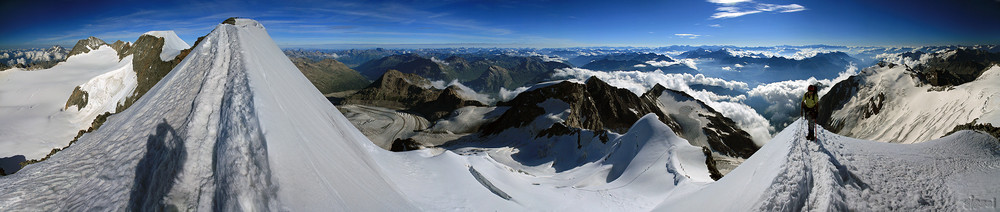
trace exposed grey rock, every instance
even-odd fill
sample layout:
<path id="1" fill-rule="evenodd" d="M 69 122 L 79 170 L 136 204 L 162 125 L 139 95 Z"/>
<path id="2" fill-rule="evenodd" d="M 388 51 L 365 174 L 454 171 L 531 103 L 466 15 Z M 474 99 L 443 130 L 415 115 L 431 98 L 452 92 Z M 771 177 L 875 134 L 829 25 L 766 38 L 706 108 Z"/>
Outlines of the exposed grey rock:
<path id="1" fill-rule="evenodd" d="M 107 45 L 107 43 L 95 37 L 91 36 L 86 39 L 79 40 L 69 53 L 67 57 L 70 57 L 78 54 L 87 53 L 93 50 L 98 48 L 102 45 Z"/>

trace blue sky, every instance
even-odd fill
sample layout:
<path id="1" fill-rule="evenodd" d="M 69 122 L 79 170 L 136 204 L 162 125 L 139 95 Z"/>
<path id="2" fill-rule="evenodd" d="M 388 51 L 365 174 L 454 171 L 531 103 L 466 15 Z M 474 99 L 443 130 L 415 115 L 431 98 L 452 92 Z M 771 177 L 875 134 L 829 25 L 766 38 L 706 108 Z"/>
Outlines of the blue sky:
<path id="1" fill-rule="evenodd" d="M 0 15 L 4 16 L 5 26 L 0 28 L 0 48 L 41 47 L 55 45 L 71 46 L 78 40 L 92 35 L 110 42 L 117 40 L 133 41 L 143 32 L 154 30 L 173 30 L 189 43 L 210 32 L 215 25 L 232 16 L 253 18 L 264 24 L 275 41 L 282 47 L 464 46 L 488 47 L 655 46 L 680 45 L 723 45 L 756 46 L 821 44 L 840 45 L 945 45 L 1000 44 L 1000 0 L 906 1 L 732 0 L 644 1 L 300 1 L 76 1 L 16 0 L 0 2 Z"/>

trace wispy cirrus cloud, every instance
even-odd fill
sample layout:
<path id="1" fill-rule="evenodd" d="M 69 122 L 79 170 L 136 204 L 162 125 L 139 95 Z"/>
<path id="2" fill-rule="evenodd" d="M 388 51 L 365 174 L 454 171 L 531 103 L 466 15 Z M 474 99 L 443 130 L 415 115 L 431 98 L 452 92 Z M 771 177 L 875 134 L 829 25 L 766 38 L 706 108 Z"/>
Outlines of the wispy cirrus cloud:
<path id="1" fill-rule="evenodd" d="M 673 34 L 676 36 L 683 38 L 695 39 L 702 36 L 702 35 L 693 34 L 681 33 L 679 34 Z"/>
<path id="2" fill-rule="evenodd" d="M 716 19 L 733 18 L 753 14 L 767 12 L 787 13 L 807 10 L 804 6 L 797 4 L 789 4 L 783 5 L 775 4 L 759 3 L 748 0 L 707 0 L 711 3 L 718 4 L 719 6 L 716 10 L 717 12 L 712 15 L 710 19 Z"/>

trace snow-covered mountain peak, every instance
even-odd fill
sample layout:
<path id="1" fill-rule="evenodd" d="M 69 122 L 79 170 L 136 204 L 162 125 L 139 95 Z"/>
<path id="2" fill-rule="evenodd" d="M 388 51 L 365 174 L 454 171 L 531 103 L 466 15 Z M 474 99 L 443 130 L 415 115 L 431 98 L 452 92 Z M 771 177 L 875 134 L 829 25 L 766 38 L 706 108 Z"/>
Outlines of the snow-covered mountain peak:
<path id="1" fill-rule="evenodd" d="M 150 31 L 143 34 L 153 36 L 164 39 L 164 43 L 160 55 L 161 61 L 169 61 L 174 59 L 182 50 L 190 48 L 190 45 L 178 37 L 174 31 Z"/>

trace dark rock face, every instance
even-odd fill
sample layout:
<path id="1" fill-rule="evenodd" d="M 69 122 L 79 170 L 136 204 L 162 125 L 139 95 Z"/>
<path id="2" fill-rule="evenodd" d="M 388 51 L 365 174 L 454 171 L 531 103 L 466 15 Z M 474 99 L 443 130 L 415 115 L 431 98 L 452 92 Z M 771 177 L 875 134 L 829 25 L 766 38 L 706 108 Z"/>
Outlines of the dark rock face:
<path id="1" fill-rule="evenodd" d="M 120 40 L 119 40 L 109 45 L 118 52 L 119 60 L 120 60 L 127 56 L 131 54 L 131 44 Z"/>
<path id="2" fill-rule="evenodd" d="M 836 122 L 832 120 L 832 114 L 834 111 L 841 110 L 857 93 L 860 88 L 862 79 L 858 76 L 852 76 L 847 79 L 835 84 L 828 93 L 821 97 L 819 103 L 819 112 L 816 121 L 826 129 L 836 133 L 842 130 L 845 124 L 841 122 Z M 884 98 L 877 103 L 881 105 Z M 879 112 L 881 108 L 879 105 Z"/>
<path id="3" fill-rule="evenodd" d="M 422 145 L 418 142 L 416 141 L 412 138 L 400 139 L 402 138 L 397 138 L 392 142 L 391 146 L 390 151 L 396 152 L 400 152 L 421 149 Z"/>
<path id="4" fill-rule="evenodd" d="M 376 60 L 370 61 L 360 65 L 356 68 L 361 74 L 369 79 L 375 79 L 389 70 L 396 70 L 403 73 L 409 73 L 416 74 L 423 77 L 438 79 L 449 79 L 453 77 L 454 73 L 447 72 L 443 66 L 429 59 L 421 57 L 415 54 L 403 54 L 401 55 L 394 55 L 381 58 Z"/>
<path id="5" fill-rule="evenodd" d="M 64 110 L 73 105 L 76 105 L 78 109 L 79 110 L 87 106 L 88 102 L 89 95 L 86 91 L 82 91 L 78 85 L 74 90 L 64 106 Z"/>
<path id="6" fill-rule="evenodd" d="M 548 78 L 552 71 L 556 69 L 569 68 L 570 66 L 557 62 L 547 62 L 537 58 L 528 57 L 498 56 L 498 57 L 486 58 L 472 63 L 475 70 L 482 74 L 467 83 L 467 85 L 478 90 L 489 93 L 499 92 L 501 88 L 512 90 L 518 87 L 540 82 Z"/>
<path id="7" fill-rule="evenodd" d="M 355 90 L 363 88 L 369 84 L 369 81 L 364 78 L 360 73 L 333 59 L 314 60 L 306 58 L 290 57 L 289 58 L 303 74 L 320 92 L 325 94 L 349 90 Z"/>
<path id="8" fill-rule="evenodd" d="M 227 19 L 222 22 L 222 24 L 227 24 L 234 25 L 236 24 L 235 21 L 238 17 L 231 17 Z"/>
<path id="9" fill-rule="evenodd" d="M 745 131 L 739 128 L 735 122 L 715 110 L 703 102 L 698 100 L 686 93 L 666 88 L 658 84 L 644 94 L 642 98 L 649 101 L 657 101 L 660 97 L 665 95 L 671 97 L 676 101 L 680 102 L 687 101 L 694 101 L 707 112 L 698 114 L 699 117 L 707 119 L 709 122 L 703 126 L 700 126 L 702 132 L 707 138 L 708 143 L 711 150 L 733 157 L 749 158 L 753 154 L 759 149 L 753 141 L 751 136 Z M 680 136 L 691 141 L 694 137 L 691 135 L 685 135 L 683 127 L 694 127 L 692 126 L 679 126 L 673 129 Z M 673 116 L 676 114 L 668 114 L 673 120 L 677 120 L 682 117 Z M 658 107 L 678 107 L 675 105 L 661 105 Z"/>
<path id="10" fill-rule="evenodd" d="M 168 61 L 162 61 L 160 56 L 165 39 L 149 35 L 142 35 L 130 48 L 133 58 L 133 70 L 136 74 L 137 78 L 137 85 L 134 91 L 124 102 L 124 104 L 118 106 L 117 112 L 122 111 L 129 107 L 171 71 L 183 58 L 186 54 L 177 55 L 174 60 Z"/>
<path id="11" fill-rule="evenodd" d="M 460 93 L 458 86 L 450 86 L 442 90 L 431 87 L 430 81 L 415 74 L 402 73 L 395 70 L 389 70 L 380 78 L 367 87 L 344 99 L 343 104 L 358 104 L 382 107 L 399 110 L 406 110 L 420 115 L 432 121 L 449 116 L 456 109 L 467 106 L 486 106 L 482 102 L 465 99 Z"/>
<path id="12" fill-rule="evenodd" d="M 1000 53 L 992 53 L 984 50 L 960 48 L 943 53 L 932 53 L 933 57 L 927 63 L 918 65 L 910 69 L 921 82 L 935 86 L 955 86 L 970 82 L 977 78 L 988 68 L 996 64 L 1000 64 Z M 921 55 L 918 53 L 911 53 L 903 55 L 910 58 L 919 59 Z M 954 54 L 945 58 L 938 55 L 952 53 Z"/>
<path id="13" fill-rule="evenodd" d="M 69 53 L 67 57 L 70 57 L 78 54 L 87 53 L 93 49 L 96 49 L 102 45 L 108 45 L 104 41 L 99 39 L 95 37 L 90 37 L 86 39 L 79 40 Z"/>
<path id="14" fill-rule="evenodd" d="M 624 133 L 640 118 L 646 114 L 653 113 L 657 115 L 662 122 L 674 129 L 679 126 L 658 109 L 654 102 L 640 98 L 626 89 L 616 88 L 596 78 L 592 77 L 582 84 L 565 81 L 557 84 L 544 87 L 522 93 L 510 101 L 498 103 L 497 106 L 510 106 L 510 108 L 495 121 L 484 125 L 481 129 L 482 135 L 491 135 L 499 133 L 507 129 L 525 126 L 530 123 L 538 116 L 545 114 L 545 110 L 537 105 L 549 99 L 556 99 L 568 103 L 571 111 L 561 127 L 584 129 L 600 132 L 609 131 L 619 133 Z M 546 132 L 556 134 L 573 132 L 571 130 L 561 130 L 555 129 Z M 556 128 L 561 126 L 552 126 Z"/>
<path id="15" fill-rule="evenodd" d="M 475 100 L 465 100 L 459 93 L 459 88 L 455 86 L 450 86 L 441 91 L 437 98 L 431 101 L 418 104 L 409 110 L 420 114 L 429 120 L 435 120 L 450 116 L 451 112 L 457 109 L 468 106 L 487 106 L 484 104 Z"/>
<path id="16" fill-rule="evenodd" d="M 879 114 L 884 104 L 884 102 L 886 98 L 884 94 L 885 93 L 879 93 L 879 94 L 868 99 L 868 102 L 867 107 L 864 114 L 864 118 L 870 118 L 871 116 Z"/>
<path id="17" fill-rule="evenodd" d="M 359 104 L 383 107 L 400 110 L 407 109 L 412 107 L 420 103 L 431 101 L 438 96 L 440 92 L 432 89 L 428 80 L 414 74 L 405 74 L 395 70 L 389 70 L 367 87 L 350 96 L 346 97 L 343 102 L 346 104 Z"/>
<path id="18" fill-rule="evenodd" d="M 717 167 L 717 163 L 716 162 L 712 156 L 712 151 L 707 147 L 702 147 L 703 154 L 705 154 L 706 158 L 706 164 L 710 174 L 710 176 L 713 180 L 717 181 L 723 177 L 723 176 Z"/>

